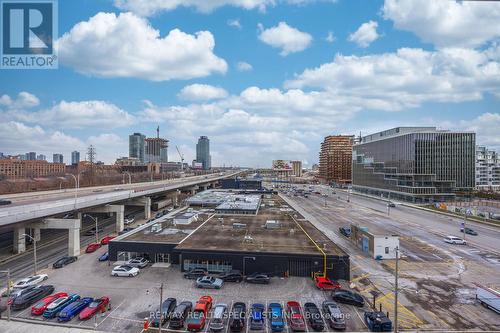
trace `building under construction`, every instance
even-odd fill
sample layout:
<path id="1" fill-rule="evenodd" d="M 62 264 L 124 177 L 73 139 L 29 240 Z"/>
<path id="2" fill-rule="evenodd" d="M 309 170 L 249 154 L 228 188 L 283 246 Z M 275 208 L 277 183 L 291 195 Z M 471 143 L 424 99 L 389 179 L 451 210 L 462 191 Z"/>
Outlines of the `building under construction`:
<path id="1" fill-rule="evenodd" d="M 321 144 L 321 150 L 319 156 L 319 173 L 320 177 L 329 183 L 331 182 L 339 184 L 351 184 L 352 168 L 352 149 L 354 140 L 354 136 L 342 135 L 338 135 L 336 136 L 327 136 Z"/>

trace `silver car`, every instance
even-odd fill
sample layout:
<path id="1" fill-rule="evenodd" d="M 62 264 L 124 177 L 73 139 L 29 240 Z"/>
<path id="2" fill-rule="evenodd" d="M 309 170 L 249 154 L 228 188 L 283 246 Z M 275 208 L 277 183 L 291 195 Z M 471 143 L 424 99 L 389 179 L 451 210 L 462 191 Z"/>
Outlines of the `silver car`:
<path id="1" fill-rule="evenodd" d="M 224 322 L 228 315 L 227 312 L 227 305 L 223 303 L 220 303 L 216 304 L 213 311 L 213 315 L 210 321 L 209 325 L 209 329 L 213 332 L 218 332 L 223 330 L 224 328 Z"/>
<path id="2" fill-rule="evenodd" d="M 137 258 L 132 259 L 127 262 L 126 265 L 133 267 L 140 268 L 144 268 L 148 265 L 149 261 L 146 259 L 141 257 L 137 257 Z"/>
<path id="3" fill-rule="evenodd" d="M 205 288 L 220 289 L 223 285 L 224 281 L 222 279 L 216 278 L 212 276 L 203 276 L 205 277 L 201 277 L 196 280 L 196 286 L 199 288 Z"/>

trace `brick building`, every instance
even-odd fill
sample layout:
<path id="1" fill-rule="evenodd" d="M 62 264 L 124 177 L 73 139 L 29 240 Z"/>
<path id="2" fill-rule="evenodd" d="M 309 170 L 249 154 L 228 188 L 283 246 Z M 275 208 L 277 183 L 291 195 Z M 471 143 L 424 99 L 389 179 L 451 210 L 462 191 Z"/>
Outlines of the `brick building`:
<path id="1" fill-rule="evenodd" d="M 51 176 L 65 175 L 65 163 L 50 163 L 44 160 L 31 160 L 9 159 L 2 159 L 0 162 L 0 175 L 9 179 L 14 179 L 35 178 Z"/>
<path id="2" fill-rule="evenodd" d="M 351 184 L 352 164 L 352 151 L 354 136 L 346 135 L 337 135 L 335 136 L 327 136 L 321 144 L 321 150 L 319 156 L 319 177 L 329 182 L 333 182 L 341 184 Z"/>

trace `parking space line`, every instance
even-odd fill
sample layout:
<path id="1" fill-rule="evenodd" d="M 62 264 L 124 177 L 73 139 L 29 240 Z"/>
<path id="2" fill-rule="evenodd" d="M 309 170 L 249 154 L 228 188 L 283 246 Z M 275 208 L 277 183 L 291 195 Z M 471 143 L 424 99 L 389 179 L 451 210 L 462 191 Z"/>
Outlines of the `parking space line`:
<path id="1" fill-rule="evenodd" d="M 246 331 L 245 329 L 246 333 L 250 332 L 249 331 L 249 315 L 248 315 L 250 312 L 251 305 L 251 301 L 249 299 L 248 303 L 248 307 L 246 308 L 245 319 Z"/>
<path id="2" fill-rule="evenodd" d="M 367 274 L 364 274 L 358 277 L 351 280 L 351 282 L 355 282 L 360 280 L 364 278 L 366 278 L 372 274 L 368 273 L 365 273 Z"/>
<path id="3" fill-rule="evenodd" d="M 269 321 L 270 319 L 270 317 L 268 311 L 268 301 L 266 298 L 265 303 L 265 307 L 264 312 L 266 313 L 265 322 L 266 333 L 269 333 L 269 329 L 268 325 L 270 325 Z"/>
<path id="4" fill-rule="evenodd" d="M 126 300 L 122 300 L 122 301 L 117 307 L 113 308 L 113 310 L 109 312 L 107 316 L 100 322 L 97 325 L 97 327 L 101 325 L 107 318 L 121 306 L 125 301 Z"/>
<path id="5" fill-rule="evenodd" d="M 304 310 L 302 306 L 300 306 L 301 315 L 303 316 L 304 321 L 306 325 L 305 324 L 306 330 L 306 332 L 309 332 L 309 329 L 307 323 L 305 314 Z"/>
<path id="6" fill-rule="evenodd" d="M 290 333 L 290 331 L 287 318 L 288 318 L 284 303 L 284 301 L 280 301 L 281 304 L 283 309 L 283 313 L 284 319 L 283 317 L 284 321 L 283 319 L 286 328 L 286 332 L 289 333 Z"/>
<path id="7" fill-rule="evenodd" d="M 359 313 L 356 308 L 357 307 L 351 306 L 351 310 L 352 308 L 357 315 L 361 322 L 363 323 L 364 327 L 368 328 L 368 327 L 365 322 L 364 320 Z"/>
<path id="8" fill-rule="evenodd" d="M 230 314 L 226 317 L 228 317 L 227 320 L 225 333 L 227 333 L 229 329 L 230 319 L 230 317 L 232 309 L 233 303 L 235 301 L 231 300 L 231 303 L 228 309 L 228 314 Z"/>

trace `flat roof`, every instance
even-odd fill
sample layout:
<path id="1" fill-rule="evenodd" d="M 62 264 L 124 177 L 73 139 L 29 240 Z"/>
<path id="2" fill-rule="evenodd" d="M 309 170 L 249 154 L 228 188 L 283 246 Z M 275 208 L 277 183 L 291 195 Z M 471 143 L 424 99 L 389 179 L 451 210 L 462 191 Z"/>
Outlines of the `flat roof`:
<path id="1" fill-rule="evenodd" d="M 175 248 L 182 250 L 213 250 L 260 252 L 311 254 L 322 255 L 311 239 L 319 245 L 327 255 L 346 255 L 346 253 L 321 232 L 288 205 L 278 195 L 273 195 L 262 200 L 262 205 L 257 215 L 221 215 L 217 214 L 199 228 L 197 232 L 193 233 Z M 267 220 L 275 220 L 280 222 L 280 228 L 274 229 L 265 229 L 265 225 Z M 236 228 L 232 226 L 235 222 L 237 224 Z M 241 224 L 247 226 L 243 228 Z"/>
<path id="2" fill-rule="evenodd" d="M 216 210 L 252 210 L 254 211 L 258 209 L 260 204 L 260 195 L 237 194 L 231 196 L 225 201 L 216 207 Z"/>

